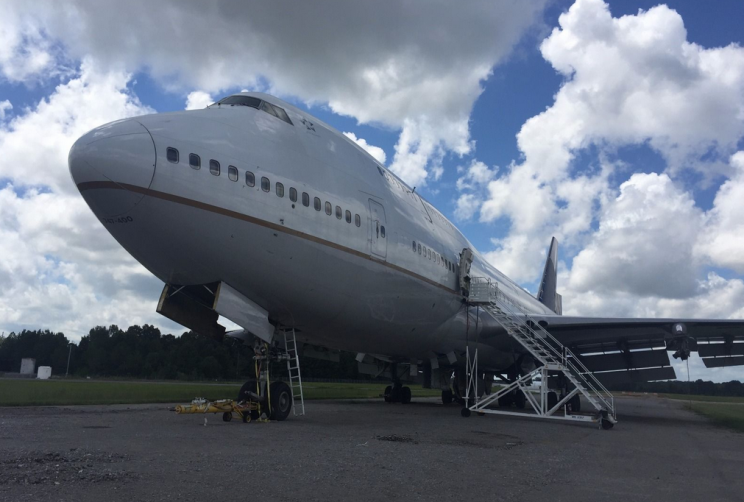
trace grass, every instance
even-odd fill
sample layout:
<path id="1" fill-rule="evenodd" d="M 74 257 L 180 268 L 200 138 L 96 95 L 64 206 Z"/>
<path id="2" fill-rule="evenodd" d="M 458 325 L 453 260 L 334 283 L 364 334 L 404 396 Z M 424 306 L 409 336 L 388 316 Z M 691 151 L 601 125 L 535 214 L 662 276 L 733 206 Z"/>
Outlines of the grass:
<path id="1" fill-rule="evenodd" d="M 31 380 L 0 379 L 0 406 L 75 405 L 133 404 L 190 402 L 194 397 L 205 397 L 209 399 L 235 398 L 241 384 L 219 384 L 133 381 L 74 381 L 52 380 L 43 381 Z M 374 382 L 360 384 L 311 382 L 303 385 L 305 399 L 342 399 L 375 398 L 381 396 L 387 384 Z M 439 390 L 424 389 L 419 386 L 410 386 L 414 397 L 433 397 L 441 395 Z"/>
<path id="2" fill-rule="evenodd" d="M 715 423 L 744 433 L 744 406 L 736 404 L 719 404 L 713 403 L 691 402 L 691 410 L 706 417 Z"/>
<path id="3" fill-rule="evenodd" d="M 673 394 L 659 394 L 659 397 L 665 397 L 670 399 L 686 401 L 710 402 L 729 403 L 744 403 L 744 397 L 711 396 L 699 395 Z"/>

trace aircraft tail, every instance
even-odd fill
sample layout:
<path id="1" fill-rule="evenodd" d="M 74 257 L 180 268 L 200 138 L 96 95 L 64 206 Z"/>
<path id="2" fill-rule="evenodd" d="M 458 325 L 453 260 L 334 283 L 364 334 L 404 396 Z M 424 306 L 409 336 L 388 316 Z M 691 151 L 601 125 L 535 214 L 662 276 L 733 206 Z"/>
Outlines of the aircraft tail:
<path id="1" fill-rule="evenodd" d="M 537 299 L 546 306 L 558 314 L 562 314 L 562 297 L 557 292 L 557 256 L 558 242 L 554 236 L 551 242 L 540 285 L 538 292 Z"/>

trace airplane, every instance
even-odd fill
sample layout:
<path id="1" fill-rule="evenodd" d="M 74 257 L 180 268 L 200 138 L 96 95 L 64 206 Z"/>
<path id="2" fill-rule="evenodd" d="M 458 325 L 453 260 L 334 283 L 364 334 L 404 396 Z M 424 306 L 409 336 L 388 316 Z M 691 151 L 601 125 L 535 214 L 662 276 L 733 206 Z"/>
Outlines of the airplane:
<path id="1" fill-rule="evenodd" d="M 356 352 L 360 372 L 391 378 L 384 400 L 406 403 L 411 399 L 410 388 L 402 384 L 415 377 L 427 387 L 442 389 L 442 402 L 462 401 L 465 383 L 464 370 L 467 345 L 477 340 L 479 368 L 487 378 L 511 382 L 535 366 L 534 358 L 482 309 L 468 307 L 463 286 L 470 277 L 486 278 L 527 315 L 577 355 L 606 384 L 676 378 L 667 351 L 684 360 L 697 349 L 707 367 L 744 365 L 744 320 L 594 318 L 562 315 L 562 297 L 556 292 L 557 240 L 552 240 L 536 298 L 490 264 L 442 213 L 350 139 L 309 113 L 266 93 L 239 92 L 199 110 L 154 114 L 120 120 L 93 129 L 73 143 L 68 160 L 71 177 L 89 207 L 119 244 L 165 285 L 156 311 L 196 332 L 222 340 L 227 330 L 218 323 L 220 314 L 243 328 L 226 334 L 250 342 L 271 343 L 278 329 L 291 329 L 305 346 L 305 355 L 332 358 L 337 350 Z M 292 406 L 287 384 L 277 381 L 272 386 L 272 418 L 283 420 Z M 506 397 L 498 404 L 524 406 L 524 400 Z M 248 381 L 241 392 L 249 392 L 255 382 Z"/>

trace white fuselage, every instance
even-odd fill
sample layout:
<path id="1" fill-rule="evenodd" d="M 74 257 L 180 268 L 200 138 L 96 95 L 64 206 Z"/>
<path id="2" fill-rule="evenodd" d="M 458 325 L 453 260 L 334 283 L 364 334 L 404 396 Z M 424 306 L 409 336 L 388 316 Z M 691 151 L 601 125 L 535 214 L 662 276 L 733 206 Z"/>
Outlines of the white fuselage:
<path id="1" fill-rule="evenodd" d="M 259 109 L 243 106 L 214 106 L 201 110 L 143 116 L 113 123 L 92 131 L 78 141 L 70 153 L 70 172 L 89 205 L 120 244 L 158 278 L 167 283 L 185 285 L 224 281 L 267 311 L 271 320 L 296 328 L 307 341 L 332 348 L 382 355 L 401 361 L 423 360 L 464 350 L 466 322 L 477 323 L 473 315 L 467 322 L 456 273 L 460 251 L 473 246 L 445 217 L 345 136 L 294 106 L 264 94 L 246 93 L 284 108 L 292 124 Z M 471 275 L 492 278 L 508 296 L 532 313 L 549 316 L 554 313 L 485 261 L 475 250 Z M 499 348 L 509 340 L 484 340 L 482 357 L 487 365 L 499 370 L 513 362 L 513 354 Z M 190 154 L 199 155 L 200 169 L 190 166 Z M 210 172 L 210 161 L 219 162 L 219 175 Z M 487 317 L 479 317 L 479 329 L 491 324 Z"/>

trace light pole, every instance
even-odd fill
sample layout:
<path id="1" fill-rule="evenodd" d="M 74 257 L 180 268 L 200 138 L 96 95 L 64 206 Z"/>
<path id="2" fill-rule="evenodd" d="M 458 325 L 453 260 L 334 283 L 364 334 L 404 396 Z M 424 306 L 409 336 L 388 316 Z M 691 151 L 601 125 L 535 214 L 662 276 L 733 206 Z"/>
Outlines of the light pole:
<path id="1" fill-rule="evenodd" d="M 69 372 L 69 368 L 71 355 L 71 351 L 73 344 L 71 343 L 67 344 L 69 345 L 68 357 L 67 366 L 65 377 L 67 377 Z"/>

